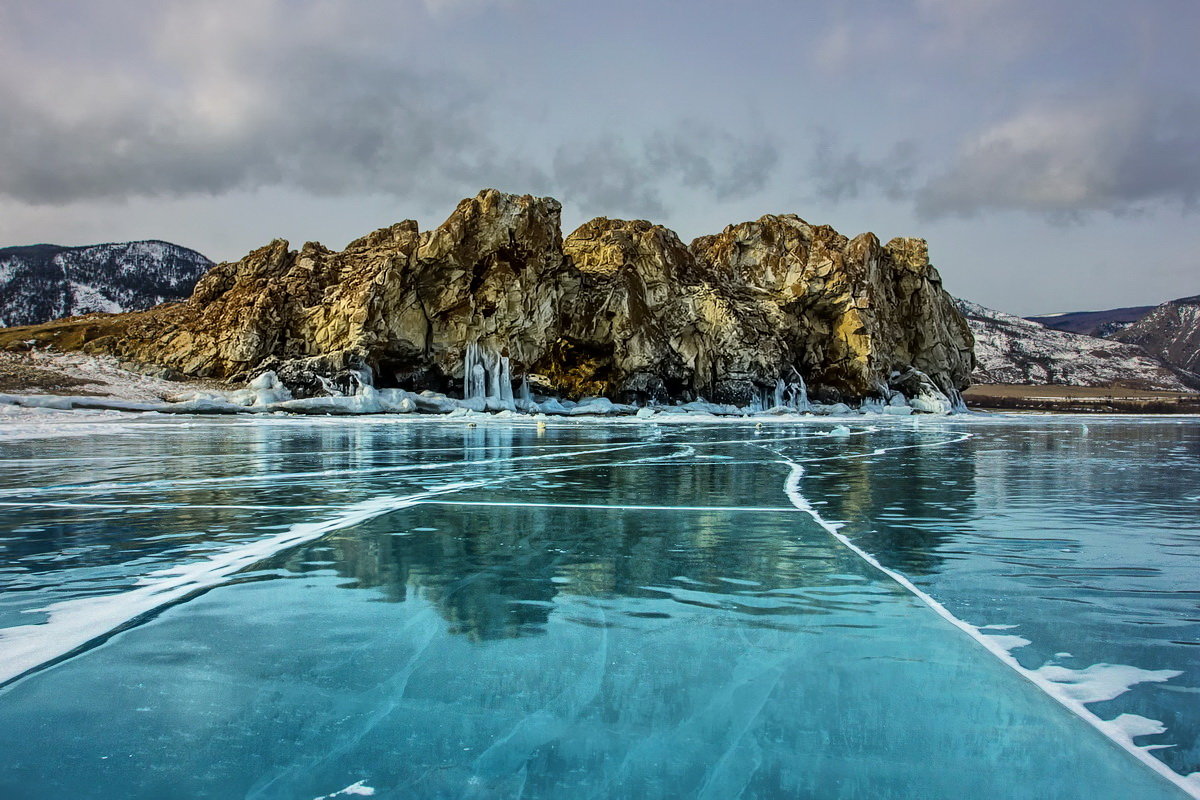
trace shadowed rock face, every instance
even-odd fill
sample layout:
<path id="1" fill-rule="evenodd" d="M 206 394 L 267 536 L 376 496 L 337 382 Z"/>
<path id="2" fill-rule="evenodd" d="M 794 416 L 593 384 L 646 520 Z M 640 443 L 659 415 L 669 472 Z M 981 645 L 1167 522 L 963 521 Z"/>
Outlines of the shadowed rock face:
<path id="1" fill-rule="evenodd" d="M 879 394 L 911 368 L 925 372 L 947 395 L 966 387 L 973 363 L 971 334 L 929 261 L 923 239 L 896 239 L 883 246 L 871 233 L 848 240 L 827 226 L 811 226 L 793 215 L 764 217 L 685 244 L 669 229 L 643 221 L 594 219 L 562 239 L 558 201 L 486 190 L 460 204 L 439 228 L 422 234 L 411 220 L 381 229 L 335 253 L 313 242 L 294 252 L 281 240 L 207 272 L 187 301 L 132 314 L 96 315 L 0 332 L 0 347 L 34 339 L 61 348 L 107 353 L 192 376 L 240 381 L 271 368 L 298 394 L 322 394 L 331 381 L 347 386 L 371 373 L 378 386 L 461 391 L 466 345 L 509 357 L 514 375 L 529 374 L 533 385 L 571 397 L 602 394 L 616 400 L 704 398 L 743 405 L 798 373 L 819 397 L 851 400 Z"/>

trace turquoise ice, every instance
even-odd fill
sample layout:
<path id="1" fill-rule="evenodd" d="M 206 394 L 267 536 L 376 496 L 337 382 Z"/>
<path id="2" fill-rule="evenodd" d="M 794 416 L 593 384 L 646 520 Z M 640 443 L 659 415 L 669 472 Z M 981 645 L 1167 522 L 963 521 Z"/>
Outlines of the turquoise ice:
<path id="1" fill-rule="evenodd" d="M 877 417 L 848 423 L 849 436 L 818 420 L 754 424 L 534 423 L 408 420 L 149 420 L 122 423 L 103 435 L 29 438 L 0 444 L 0 710 L 0 797 L 315 797 L 373 793 L 375 797 L 1183 798 L 1200 764 L 1196 604 L 1200 530 L 1200 432 L 1193 422 L 1157 419 L 964 418 L 935 421 Z"/>

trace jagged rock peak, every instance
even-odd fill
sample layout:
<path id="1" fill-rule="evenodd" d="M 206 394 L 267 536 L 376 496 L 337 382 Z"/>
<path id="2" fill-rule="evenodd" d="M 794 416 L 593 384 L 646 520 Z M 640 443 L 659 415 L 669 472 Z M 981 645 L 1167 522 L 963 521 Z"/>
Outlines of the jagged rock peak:
<path id="1" fill-rule="evenodd" d="M 320 392 L 331 383 L 373 380 L 379 385 L 462 393 L 469 345 L 478 363 L 505 364 L 504 376 L 567 396 L 604 395 L 616 400 L 706 399 L 743 405 L 766 402 L 784 385 L 807 384 L 817 398 L 851 400 L 891 394 L 893 386 L 910 385 L 915 370 L 949 397 L 966 386 L 973 364 L 971 333 L 943 288 L 921 239 L 895 239 L 883 246 L 872 233 L 849 239 L 827 226 L 815 226 L 794 215 L 769 215 L 684 244 L 673 231 L 644 220 L 591 219 L 563 239 L 558 200 L 487 190 L 462 201 L 440 226 L 423 234 L 411 220 L 377 230 L 336 252 L 312 242 L 293 252 L 282 239 L 207 272 L 188 302 L 145 312 L 27 329 L 19 335 L 64 347 L 106 352 L 200 377 L 245 380 L 270 367 L 298 394 Z"/>

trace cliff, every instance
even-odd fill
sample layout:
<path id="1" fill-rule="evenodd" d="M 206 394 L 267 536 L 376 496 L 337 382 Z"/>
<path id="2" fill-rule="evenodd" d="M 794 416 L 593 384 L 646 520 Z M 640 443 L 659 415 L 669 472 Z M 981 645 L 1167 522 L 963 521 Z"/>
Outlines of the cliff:
<path id="1" fill-rule="evenodd" d="M 939 391 L 952 399 L 967 385 L 973 365 L 972 335 L 929 261 L 923 239 L 895 239 L 883 245 L 870 233 L 848 239 L 827 226 L 812 226 L 794 215 L 766 216 L 684 244 L 672 230 L 643 221 L 594 219 L 563 239 L 558 201 L 486 190 L 462 202 L 440 227 L 423 233 L 412 220 L 376 231 L 335 252 L 313 242 L 293 251 L 281 240 L 207 271 L 188 300 L 138 313 L 91 316 L 0 332 L 0 348 L 36 344 L 109 355 L 191 376 L 241 382 L 271 368 L 297 396 L 311 396 L 369 381 L 377 386 L 458 393 L 475 378 L 486 393 L 512 396 L 514 380 L 524 377 L 535 390 L 571 398 L 599 395 L 622 401 L 693 399 L 764 408 L 807 388 L 818 399 L 851 401 L 901 390 L 910 397 Z"/>

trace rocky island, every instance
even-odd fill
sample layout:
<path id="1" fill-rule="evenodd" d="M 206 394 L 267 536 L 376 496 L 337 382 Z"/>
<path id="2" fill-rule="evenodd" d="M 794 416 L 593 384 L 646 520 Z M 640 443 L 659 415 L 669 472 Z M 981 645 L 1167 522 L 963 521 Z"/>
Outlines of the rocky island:
<path id="1" fill-rule="evenodd" d="M 557 200 L 486 190 L 461 202 L 445 222 L 430 232 L 407 220 L 363 236 L 338 253 L 311 241 L 296 251 L 279 239 L 235 262 L 217 264 L 200 279 L 189 299 L 140 312 L 90 315 L 0 331 L 0 347 L 11 350 L 34 347 L 106 355 L 159 374 L 244 384 L 298 399 L 358 394 L 364 388 L 465 397 L 489 408 L 511 407 L 538 397 L 571 400 L 593 397 L 634 405 L 704 401 L 742 409 L 799 408 L 811 398 L 826 404 L 876 402 L 933 411 L 957 407 L 974 365 L 972 334 L 929 260 L 925 240 L 899 237 L 883 244 L 870 232 L 849 239 L 828 226 L 812 225 L 794 215 L 768 215 L 686 243 L 666 227 L 639 220 L 593 219 L 563 238 Z"/>

